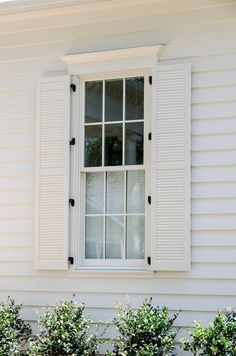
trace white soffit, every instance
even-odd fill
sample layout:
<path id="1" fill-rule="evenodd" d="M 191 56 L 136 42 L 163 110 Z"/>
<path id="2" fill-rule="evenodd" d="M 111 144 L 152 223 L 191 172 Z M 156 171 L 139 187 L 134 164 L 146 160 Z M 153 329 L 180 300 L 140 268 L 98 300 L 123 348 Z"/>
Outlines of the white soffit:
<path id="1" fill-rule="evenodd" d="M 72 12 L 76 9 L 82 11 L 89 11 L 98 8 L 115 8 L 118 6 L 126 7 L 128 5 L 132 5 L 132 6 L 140 4 L 144 2 L 152 5 L 153 1 L 158 2 L 162 2 L 167 0 L 102 0 L 0 0 L 0 15 L 6 15 L 11 14 L 25 16 L 31 16 L 38 15 L 42 16 L 45 10 L 49 11 L 50 10 L 55 11 L 55 9 L 58 11 L 67 9 L 66 11 Z M 50 12 L 45 15 L 50 15 L 54 16 L 54 13 Z M 42 11 L 42 13 L 39 12 Z"/>
<path id="2" fill-rule="evenodd" d="M 17 13 L 25 12 L 26 11 L 43 10 L 45 9 L 65 6 L 76 5 L 96 4 L 101 2 L 101 0 L 0 0 L 0 14 Z"/>

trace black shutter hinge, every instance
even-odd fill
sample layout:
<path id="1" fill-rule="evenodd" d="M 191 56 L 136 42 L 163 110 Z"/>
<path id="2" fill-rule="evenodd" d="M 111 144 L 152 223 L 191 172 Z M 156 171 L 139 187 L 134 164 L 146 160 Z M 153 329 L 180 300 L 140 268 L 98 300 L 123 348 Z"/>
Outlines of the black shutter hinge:
<path id="1" fill-rule="evenodd" d="M 71 265 L 75 264 L 74 263 L 74 257 L 68 257 L 68 263 Z"/>
<path id="2" fill-rule="evenodd" d="M 147 261 L 148 265 L 151 265 L 151 257 L 149 257 L 151 256 L 147 257 Z"/>
<path id="3" fill-rule="evenodd" d="M 152 85 L 152 76 L 149 76 L 149 84 Z"/>
<path id="4" fill-rule="evenodd" d="M 73 207 L 75 204 L 75 200 L 70 198 L 69 200 L 69 204 Z"/>
<path id="5" fill-rule="evenodd" d="M 71 139 L 69 142 L 70 145 L 75 145 L 76 140 L 75 139 L 74 137 L 72 138 Z"/>
<path id="6" fill-rule="evenodd" d="M 74 92 L 76 92 L 76 84 L 72 83 L 70 85 L 70 89 Z"/>
<path id="7" fill-rule="evenodd" d="M 148 135 L 148 140 L 152 140 L 152 134 L 151 131 Z"/>
<path id="8" fill-rule="evenodd" d="M 147 200 L 149 205 L 151 205 L 151 195 L 150 197 L 149 195 Z"/>

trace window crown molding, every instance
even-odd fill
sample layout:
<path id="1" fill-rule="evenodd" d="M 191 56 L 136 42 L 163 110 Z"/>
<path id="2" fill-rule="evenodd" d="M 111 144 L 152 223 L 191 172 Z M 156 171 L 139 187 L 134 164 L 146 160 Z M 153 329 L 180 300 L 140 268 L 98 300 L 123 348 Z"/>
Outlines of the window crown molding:
<path id="1" fill-rule="evenodd" d="M 62 57 L 62 61 L 68 64 L 76 64 L 74 63 L 80 64 L 92 62 L 112 60 L 115 59 L 123 59 L 140 57 L 157 56 L 161 48 L 161 45 L 152 45 L 154 46 L 149 46 L 129 48 L 121 49 L 109 50 L 94 52 L 90 52 L 82 53 L 78 54 L 66 55 Z"/>
<path id="2" fill-rule="evenodd" d="M 69 73 L 72 74 L 87 74 L 93 72 L 104 72 L 118 70 L 125 70 L 139 68 L 149 68 L 157 63 L 158 55 L 162 46 L 160 45 L 153 45 L 149 46 L 138 47 L 108 50 L 93 52 L 89 52 L 76 54 L 66 55 L 62 57 L 62 61 L 68 65 Z"/>

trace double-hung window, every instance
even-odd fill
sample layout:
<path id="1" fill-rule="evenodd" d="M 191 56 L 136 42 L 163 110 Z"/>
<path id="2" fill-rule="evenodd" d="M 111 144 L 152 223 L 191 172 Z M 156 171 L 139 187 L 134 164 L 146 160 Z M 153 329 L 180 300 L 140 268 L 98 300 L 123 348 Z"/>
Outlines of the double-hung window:
<path id="1" fill-rule="evenodd" d="M 145 233 L 146 229 L 146 182 L 148 182 L 149 153 L 147 146 L 148 117 L 149 87 L 147 72 L 140 71 L 135 74 L 115 75 L 107 75 L 105 79 L 101 76 L 81 81 L 82 93 L 82 105 L 80 131 L 83 145 L 80 149 L 83 153 L 80 162 L 80 194 L 83 198 L 80 208 L 80 240 L 79 247 L 80 255 L 79 262 L 83 266 L 124 267 L 143 267 L 146 253 Z"/>
<path id="2" fill-rule="evenodd" d="M 66 270 L 123 269 L 162 271 L 187 271 L 190 267 L 190 178 L 191 128 L 191 69 L 189 64 L 159 65 L 157 59 L 160 46 L 140 47 L 78 54 L 65 56 L 63 60 L 68 66 L 68 74 L 43 76 L 38 87 L 37 149 L 35 211 L 35 267 L 39 269 Z"/>

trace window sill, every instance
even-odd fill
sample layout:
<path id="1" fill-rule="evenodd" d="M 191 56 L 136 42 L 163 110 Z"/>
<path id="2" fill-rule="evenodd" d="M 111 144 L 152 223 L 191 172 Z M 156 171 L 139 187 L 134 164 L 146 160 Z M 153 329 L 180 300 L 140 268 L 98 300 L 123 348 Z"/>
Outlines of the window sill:
<path id="1" fill-rule="evenodd" d="M 150 271 L 143 269 L 124 269 L 98 268 L 81 267 L 78 269 L 70 269 L 67 274 L 70 277 L 74 277 L 79 278 L 77 277 L 86 278 L 90 277 L 92 278 L 96 277 L 97 278 L 138 278 L 136 279 L 144 278 L 148 278 L 153 279 L 156 277 L 156 273 L 152 271 Z"/>

